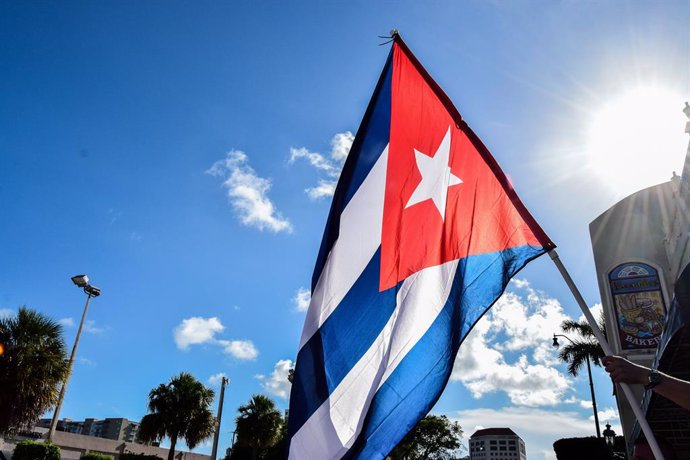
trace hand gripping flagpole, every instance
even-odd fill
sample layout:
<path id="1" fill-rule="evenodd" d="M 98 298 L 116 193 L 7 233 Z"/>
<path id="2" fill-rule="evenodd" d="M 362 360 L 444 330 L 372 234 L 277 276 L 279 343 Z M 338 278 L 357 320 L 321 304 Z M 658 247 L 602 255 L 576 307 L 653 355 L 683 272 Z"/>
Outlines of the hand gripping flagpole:
<path id="1" fill-rule="evenodd" d="M 561 261 L 555 249 L 553 249 L 548 252 L 571 291 L 601 346 L 606 356 L 613 356 L 613 351 L 599 328 L 595 319 L 580 292 Z M 665 460 L 649 424 L 640 406 L 628 384 L 624 383 L 619 383 L 634 413 L 656 460 Z"/>

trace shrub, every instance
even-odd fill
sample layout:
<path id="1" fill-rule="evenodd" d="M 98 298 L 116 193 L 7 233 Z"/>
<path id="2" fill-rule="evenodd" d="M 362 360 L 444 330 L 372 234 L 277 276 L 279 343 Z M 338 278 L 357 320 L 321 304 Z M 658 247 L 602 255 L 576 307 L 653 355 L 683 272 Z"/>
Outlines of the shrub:
<path id="1" fill-rule="evenodd" d="M 138 454 L 130 453 L 124 453 L 119 456 L 119 460 L 161 460 L 161 458 L 157 456 L 153 455 Z"/>
<path id="2" fill-rule="evenodd" d="M 51 443 L 46 443 L 27 440 L 17 443 L 12 455 L 13 460 L 60 460 L 61 456 L 59 447 Z"/>
<path id="3" fill-rule="evenodd" d="M 113 456 L 105 454 L 94 452 L 85 452 L 80 456 L 80 460 L 113 460 L 114 458 Z"/>
<path id="4" fill-rule="evenodd" d="M 612 458 L 604 439 L 593 437 L 580 437 L 578 438 L 566 438 L 557 440 L 553 445 L 556 456 L 558 460 L 580 460 L 584 459 L 591 460 L 609 460 Z"/>

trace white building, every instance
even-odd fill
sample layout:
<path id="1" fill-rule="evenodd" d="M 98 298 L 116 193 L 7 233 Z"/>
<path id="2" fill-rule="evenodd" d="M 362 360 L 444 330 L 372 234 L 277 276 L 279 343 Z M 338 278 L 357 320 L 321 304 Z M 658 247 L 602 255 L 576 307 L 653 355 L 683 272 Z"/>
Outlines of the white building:
<path id="1" fill-rule="evenodd" d="M 514 432 L 509 428 L 487 428 L 475 432 L 470 438 L 469 444 L 470 460 L 526 460 L 526 451 L 524 441 Z"/>

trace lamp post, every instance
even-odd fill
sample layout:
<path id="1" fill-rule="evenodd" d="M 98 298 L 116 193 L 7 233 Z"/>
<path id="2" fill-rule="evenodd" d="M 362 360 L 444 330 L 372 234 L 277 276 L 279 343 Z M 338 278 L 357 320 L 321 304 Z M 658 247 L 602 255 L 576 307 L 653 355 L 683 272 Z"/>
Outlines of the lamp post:
<path id="1" fill-rule="evenodd" d="M 51 422 L 47 438 L 47 441 L 52 441 L 57 425 L 59 414 L 66 390 L 67 384 L 71 375 L 74 359 L 87 313 L 90 300 L 93 297 L 98 297 L 101 293 L 100 289 L 89 284 L 89 279 L 87 275 L 78 275 L 71 278 L 74 284 L 78 287 L 82 288 L 87 295 L 87 297 L 80 323 L 68 364 L 67 372 L 63 383 L 61 389 L 56 407 Z"/>
<path id="2" fill-rule="evenodd" d="M 616 434 L 614 430 L 611 429 L 611 425 L 607 422 L 606 427 L 606 428 L 603 432 L 604 437 L 607 445 L 610 449 L 613 449 L 615 442 L 615 438 Z"/>
<path id="3" fill-rule="evenodd" d="M 589 355 L 586 355 L 586 361 L 588 373 L 593 409 L 597 438 L 601 438 L 601 434 L 599 424 L 596 402 L 591 370 Z M 569 341 L 574 345 L 577 345 L 570 338 L 564 335 L 558 334 L 553 334 L 553 346 L 558 349 L 559 345 L 557 337 L 561 337 L 565 338 Z"/>

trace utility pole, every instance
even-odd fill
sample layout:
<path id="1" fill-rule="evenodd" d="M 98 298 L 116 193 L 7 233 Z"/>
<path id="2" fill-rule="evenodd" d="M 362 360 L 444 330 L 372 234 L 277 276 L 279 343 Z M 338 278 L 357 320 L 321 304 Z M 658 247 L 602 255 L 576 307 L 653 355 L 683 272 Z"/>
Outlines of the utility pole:
<path id="1" fill-rule="evenodd" d="M 218 413 L 216 423 L 216 429 L 214 437 L 212 452 L 211 456 L 211 460 L 216 460 L 218 443 L 219 439 L 220 430 L 222 414 L 225 387 L 229 380 L 227 377 L 222 377 L 221 385 L 221 389 L 219 401 Z"/>

